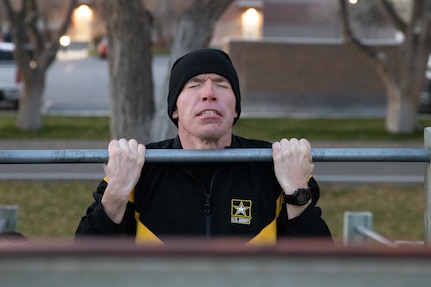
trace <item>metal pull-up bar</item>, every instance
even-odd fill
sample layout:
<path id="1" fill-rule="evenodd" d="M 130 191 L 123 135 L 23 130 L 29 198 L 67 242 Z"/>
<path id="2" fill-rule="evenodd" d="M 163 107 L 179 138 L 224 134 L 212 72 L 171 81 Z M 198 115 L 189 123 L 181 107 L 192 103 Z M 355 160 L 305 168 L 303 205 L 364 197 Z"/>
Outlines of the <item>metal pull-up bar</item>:
<path id="1" fill-rule="evenodd" d="M 316 148 L 312 150 L 312 157 L 314 162 L 430 162 L 430 150 L 425 148 Z M 259 162 L 272 161 L 272 150 L 269 148 L 230 148 L 221 150 L 193 150 L 171 149 L 148 149 L 146 152 L 146 162 Z M 102 163 L 107 161 L 108 157 L 108 150 L 0 150 L 0 164 L 32 164 L 55 163 Z"/>

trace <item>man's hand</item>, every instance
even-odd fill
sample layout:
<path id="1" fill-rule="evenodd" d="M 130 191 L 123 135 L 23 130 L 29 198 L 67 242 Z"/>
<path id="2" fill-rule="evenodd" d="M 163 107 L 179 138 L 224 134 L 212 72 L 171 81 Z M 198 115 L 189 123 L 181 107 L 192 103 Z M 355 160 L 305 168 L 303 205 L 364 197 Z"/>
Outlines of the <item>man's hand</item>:
<path id="1" fill-rule="evenodd" d="M 103 166 L 108 180 L 108 185 L 103 196 L 102 201 L 103 206 L 106 213 L 115 223 L 120 223 L 122 220 L 130 194 L 139 179 L 145 160 L 146 147 L 142 144 L 138 144 L 136 140 L 132 139 L 128 141 L 124 138 L 119 140 L 112 140 L 108 145 L 109 158 L 108 162 Z"/>
<path id="2" fill-rule="evenodd" d="M 283 190 L 287 194 L 293 194 L 294 191 L 299 188 L 304 188 L 308 187 L 308 182 L 314 167 L 311 154 L 311 147 L 309 143 L 306 139 L 297 140 L 296 138 L 290 139 L 292 140 L 283 139 L 279 142 L 275 142 L 272 146 L 274 166 L 276 177 Z M 292 206 L 288 205 L 288 209 L 289 219 L 298 216 L 309 204 L 302 206 Z"/>

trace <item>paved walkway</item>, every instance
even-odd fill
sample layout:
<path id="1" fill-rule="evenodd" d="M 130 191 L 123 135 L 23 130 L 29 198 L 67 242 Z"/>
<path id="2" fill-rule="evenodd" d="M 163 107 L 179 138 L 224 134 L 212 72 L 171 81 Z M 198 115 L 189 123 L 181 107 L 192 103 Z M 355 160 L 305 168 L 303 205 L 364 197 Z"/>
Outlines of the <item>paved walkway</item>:
<path id="1" fill-rule="evenodd" d="M 99 140 L 68 140 L 34 139 L 4 139 L 0 141 L 0 149 L 106 149 L 109 141 Z"/>
<path id="2" fill-rule="evenodd" d="M 0 149 L 75 149 L 106 149 L 110 140 L 65 140 L 61 139 L 57 140 L 45 139 L 0 139 Z M 346 148 L 376 147 L 381 148 L 411 148 L 419 148 L 423 147 L 423 142 L 417 141 L 375 141 L 312 141 L 311 143 L 314 148 L 327 148 L 331 147 Z"/>

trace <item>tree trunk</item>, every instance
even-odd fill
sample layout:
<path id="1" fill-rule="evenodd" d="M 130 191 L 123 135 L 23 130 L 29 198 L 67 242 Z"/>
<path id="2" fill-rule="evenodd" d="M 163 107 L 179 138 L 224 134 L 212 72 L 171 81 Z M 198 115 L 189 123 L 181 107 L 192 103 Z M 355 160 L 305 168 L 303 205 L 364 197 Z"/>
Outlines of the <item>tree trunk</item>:
<path id="1" fill-rule="evenodd" d="M 180 16 L 177 22 L 170 55 L 169 67 L 171 67 L 175 60 L 188 52 L 193 50 L 207 47 L 213 34 L 214 27 L 216 22 L 223 12 L 233 1 L 231 0 L 195 0 Z M 157 111 L 154 117 L 151 136 L 153 141 L 161 140 L 167 137 L 172 137 L 176 135 L 177 131 L 176 127 L 170 120 L 167 115 L 167 103 L 166 98 L 168 93 L 169 73 L 165 77 L 162 91 L 163 95 L 157 95 Z"/>
<path id="2" fill-rule="evenodd" d="M 386 87 L 388 103 L 387 101 L 386 128 L 386 130 L 392 133 L 411 133 L 415 130 L 416 126 L 417 114 L 417 102 L 415 97 L 401 96 L 407 92 L 401 91 L 399 87 L 395 84 L 390 87 Z"/>
<path id="3" fill-rule="evenodd" d="M 45 79 L 45 71 L 34 71 L 33 76 L 26 81 L 24 87 L 21 99 L 20 98 L 19 106 L 17 122 L 17 127 L 22 130 L 38 130 L 43 127 L 43 123 L 41 111 L 42 103 L 42 98 L 44 89 Z"/>
<path id="4" fill-rule="evenodd" d="M 418 100 L 419 94 L 423 85 L 423 76 L 425 72 L 420 67 L 416 66 L 405 57 L 398 56 L 390 61 L 374 61 L 376 69 L 385 88 L 387 101 L 387 106 L 385 126 L 387 131 L 391 133 L 410 133 L 414 132 L 417 126 L 417 118 Z M 398 52 L 401 53 L 401 48 Z"/>
<path id="5" fill-rule="evenodd" d="M 107 34 L 109 48 L 108 53 L 110 85 L 111 113 L 110 129 L 112 138 L 134 138 L 142 143 L 147 143 L 150 137 L 151 123 L 154 111 L 152 71 L 152 61 L 149 14 L 145 10 L 141 0 L 112 0 L 104 2 L 105 19 L 109 19 L 107 23 Z"/>
<path id="6" fill-rule="evenodd" d="M 46 31 L 41 30 L 38 26 L 38 21 L 47 15 L 41 15 L 37 5 L 37 1 L 21 1 L 19 10 L 13 10 L 10 0 L 3 0 L 11 26 L 11 32 L 13 43 L 15 44 L 14 57 L 24 82 L 23 93 L 19 103 L 18 117 L 16 125 L 18 129 L 25 130 L 37 130 L 43 127 L 41 111 L 43 92 L 44 92 L 46 71 L 55 59 L 59 46 L 59 37 L 65 34 L 69 25 L 72 12 L 76 5 L 77 0 L 69 0 L 67 11 L 65 16 L 57 31 L 52 31 L 52 37 L 48 41 L 46 38 Z M 25 48 L 28 45 L 28 40 L 30 40 L 32 47 L 31 56 Z"/>

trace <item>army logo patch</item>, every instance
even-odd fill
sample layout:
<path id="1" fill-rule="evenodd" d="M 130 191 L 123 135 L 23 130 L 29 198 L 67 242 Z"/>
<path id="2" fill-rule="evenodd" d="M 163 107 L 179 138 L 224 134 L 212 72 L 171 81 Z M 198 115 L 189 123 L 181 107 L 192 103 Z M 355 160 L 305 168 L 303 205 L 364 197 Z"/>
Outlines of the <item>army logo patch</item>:
<path id="1" fill-rule="evenodd" d="M 252 217 L 251 213 L 252 201 L 250 200 L 232 199 L 231 202 L 231 223 L 238 224 L 242 224 L 249 225 L 251 222 Z"/>

